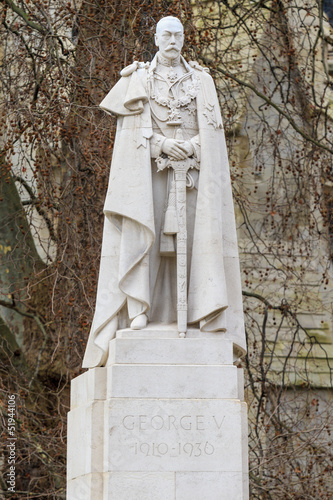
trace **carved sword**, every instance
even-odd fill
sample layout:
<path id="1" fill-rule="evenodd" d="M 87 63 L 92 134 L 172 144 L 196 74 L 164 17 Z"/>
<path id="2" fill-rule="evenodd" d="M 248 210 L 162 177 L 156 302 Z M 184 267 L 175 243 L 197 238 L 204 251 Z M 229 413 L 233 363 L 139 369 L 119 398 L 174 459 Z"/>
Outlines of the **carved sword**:
<path id="1" fill-rule="evenodd" d="M 177 248 L 176 252 L 177 268 L 177 325 L 180 338 L 184 338 L 187 330 L 187 232 L 186 209 L 186 187 L 187 173 L 189 169 L 198 167 L 198 163 L 195 159 L 190 157 L 184 160 L 172 160 L 168 158 L 159 157 L 157 160 L 157 167 L 160 172 L 166 168 L 172 168 L 174 172 L 174 177 L 176 193 L 176 204 L 177 228 L 173 234 L 177 234 Z"/>

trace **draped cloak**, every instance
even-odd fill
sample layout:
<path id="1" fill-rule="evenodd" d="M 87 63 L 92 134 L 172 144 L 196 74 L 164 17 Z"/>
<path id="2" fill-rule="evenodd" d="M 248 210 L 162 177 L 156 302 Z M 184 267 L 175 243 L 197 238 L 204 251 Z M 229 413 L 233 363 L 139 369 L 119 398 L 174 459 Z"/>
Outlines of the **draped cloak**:
<path id="1" fill-rule="evenodd" d="M 108 352 L 108 343 L 115 335 L 118 325 L 117 315 L 125 305 L 138 314 L 148 311 L 150 307 L 149 284 L 149 252 L 155 242 L 154 212 L 150 140 L 153 135 L 152 120 L 147 89 L 147 79 L 154 66 L 141 63 L 135 63 L 121 72 L 123 76 L 101 103 L 101 108 L 110 113 L 116 114 L 118 118 L 108 189 L 104 209 L 105 216 L 100 269 L 95 313 L 83 363 L 85 369 L 105 364 Z M 228 160 L 221 115 L 214 83 L 209 74 L 196 63 L 184 64 L 193 71 L 200 83 L 196 101 L 201 151 L 199 180 L 196 207 L 188 292 L 188 324 L 199 323 L 202 332 L 216 332 L 216 337 L 232 340 L 237 357 L 244 354 L 246 349 L 242 304 L 241 286 L 235 220 Z"/>

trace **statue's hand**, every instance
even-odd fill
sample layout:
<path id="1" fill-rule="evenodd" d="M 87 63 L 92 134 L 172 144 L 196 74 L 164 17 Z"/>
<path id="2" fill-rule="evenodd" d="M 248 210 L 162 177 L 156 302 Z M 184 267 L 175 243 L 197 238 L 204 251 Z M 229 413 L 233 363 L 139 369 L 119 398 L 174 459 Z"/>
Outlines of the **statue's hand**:
<path id="1" fill-rule="evenodd" d="M 191 142 L 189 141 L 185 141 L 181 144 L 182 146 L 186 152 L 188 157 L 192 156 L 194 153 L 194 148 Z"/>
<path id="2" fill-rule="evenodd" d="M 162 152 L 166 154 L 170 158 L 174 160 L 181 160 L 185 159 L 193 153 L 193 148 L 191 143 L 187 141 L 180 141 L 173 139 L 166 139 L 163 144 L 162 148 Z"/>

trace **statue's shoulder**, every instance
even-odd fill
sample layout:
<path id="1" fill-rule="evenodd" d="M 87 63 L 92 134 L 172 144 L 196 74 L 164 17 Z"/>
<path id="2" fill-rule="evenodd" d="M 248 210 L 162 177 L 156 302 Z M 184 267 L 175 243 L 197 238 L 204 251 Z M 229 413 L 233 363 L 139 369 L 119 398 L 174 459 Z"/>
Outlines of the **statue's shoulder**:
<path id="1" fill-rule="evenodd" d="M 197 70 L 201 72 L 209 73 L 209 68 L 201 66 L 197 61 L 189 61 L 189 63 L 188 63 L 192 68 Z"/>
<path id="2" fill-rule="evenodd" d="M 131 75 L 136 71 L 139 69 L 148 69 L 149 67 L 149 62 L 143 63 L 145 62 L 134 61 L 133 63 L 127 66 L 123 69 L 121 70 L 120 75 L 123 77 L 127 77 Z"/>

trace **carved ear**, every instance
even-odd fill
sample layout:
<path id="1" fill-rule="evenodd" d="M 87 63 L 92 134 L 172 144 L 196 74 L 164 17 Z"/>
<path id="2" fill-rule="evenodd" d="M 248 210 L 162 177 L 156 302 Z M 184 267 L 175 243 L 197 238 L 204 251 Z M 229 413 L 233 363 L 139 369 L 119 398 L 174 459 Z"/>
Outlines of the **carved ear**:
<path id="1" fill-rule="evenodd" d="M 157 34 L 154 35 L 155 44 L 158 48 L 159 45 L 158 42 L 158 38 Z"/>

